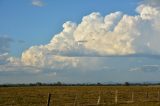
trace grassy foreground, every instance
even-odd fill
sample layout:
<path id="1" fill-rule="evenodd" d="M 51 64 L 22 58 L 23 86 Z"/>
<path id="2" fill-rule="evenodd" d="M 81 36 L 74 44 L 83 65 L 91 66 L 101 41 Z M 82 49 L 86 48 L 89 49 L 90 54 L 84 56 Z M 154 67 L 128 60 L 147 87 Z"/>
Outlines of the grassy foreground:
<path id="1" fill-rule="evenodd" d="M 114 105 L 121 106 L 160 106 L 160 95 L 159 90 L 160 92 L 160 87 L 156 86 L 42 86 L 36 87 L 0 87 L 0 106 L 47 106 L 48 96 L 49 92 L 51 94 L 50 105 L 51 106 L 116 106 Z"/>

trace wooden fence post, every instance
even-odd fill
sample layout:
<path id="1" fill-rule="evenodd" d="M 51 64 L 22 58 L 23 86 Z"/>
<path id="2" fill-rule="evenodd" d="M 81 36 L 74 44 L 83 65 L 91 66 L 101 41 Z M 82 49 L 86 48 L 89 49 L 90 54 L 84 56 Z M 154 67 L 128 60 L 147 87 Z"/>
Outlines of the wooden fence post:
<path id="1" fill-rule="evenodd" d="M 119 103 L 118 102 L 118 90 L 116 90 L 115 93 L 115 104 Z"/>
<path id="2" fill-rule="evenodd" d="M 134 92 L 132 92 L 132 100 L 130 101 L 134 102 Z"/>
<path id="3" fill-rule="evenodd" d="M 159 103 L 160 99 L 160 91 L 158 91 L 158 96 L 157 100 Z"/>
<path id="4" fill-rule="evenodd" d="M 146 93 L 146 98 L 148 102 L 148 90 Z"/>
<path id="5" fill-rule="evenodd" d="M 76 106 L 77 99 L 77 95 L 76 94 L 74 102 L 74 106 Z"/>
<path id="6" fill-rule="evenodd" d="M 51 94 L 49 93 L 48 95 L 47 106 L 51 106 L 50 105 Z"/>
<path id="7" fill-rule="evenodd" d="M 101 97 L 99 92 L 99 96 L 97 101 L 97 105 L 101 104 L 100 103 L 100 101 Z"/>

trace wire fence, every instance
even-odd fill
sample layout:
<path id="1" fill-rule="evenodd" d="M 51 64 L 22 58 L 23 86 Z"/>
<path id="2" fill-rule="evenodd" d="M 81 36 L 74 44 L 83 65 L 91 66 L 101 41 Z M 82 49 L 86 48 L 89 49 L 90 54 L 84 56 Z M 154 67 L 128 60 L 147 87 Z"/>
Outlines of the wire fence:
<path id="1" fill-rule="evenodd" d="M 139 92 L 131 91 L 125 92 L 127 91 L 121 91 L 115 90 L 115 91 L 97 92 L 82 92 L 77 94 L 67 93 L 59 93 L 49 94 L 50 101 L 47 101 L 50 103 L 48 103 L 49 105 L 47 106 L 59 106 L 63 105 L 68 106 L 79 106 L 83 105 L 87 106 L 90 105 L 94 106 L 99 105 L 105 105 L 120 104 L 129 104 L 143 102 L 160 102 L 160 93 L 159 91 L 147 92 Z"/>
<path id="2" fill-rule="evenodd" d="M 5 94 L 0 94 L 0 106 L 8 106 L 25 104 L 31 106 L 31 105 L 38 106 L 90 106 L 106 106 L 115 104 L 131 104 L 143 102 L 149 102 L 160 103 L 160 91 L 146 91 L 142 92 L 138 91 L 124 91 L 114 90 L 112 91 L 99 91 L 95 92 L 91 91 L 83 92 L 57 92 L 45 94 L 17 94 L 13 95 Z M 1 103 L 4 102 L 5 102 L 5 104 Z"/>

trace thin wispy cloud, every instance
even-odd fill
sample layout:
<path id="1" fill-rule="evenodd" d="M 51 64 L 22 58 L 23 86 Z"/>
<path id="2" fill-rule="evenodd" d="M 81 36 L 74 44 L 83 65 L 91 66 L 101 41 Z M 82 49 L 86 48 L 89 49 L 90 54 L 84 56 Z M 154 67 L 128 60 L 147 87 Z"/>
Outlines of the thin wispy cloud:
<path id="1" fill-rule="evenodd" d="M 129 69 L 130 72 L 155 72 L 160 71 L 160 65 L 144 65 L 142 66 Z"/>
<path id="2" fill-rule="evenodd" d="M 45 6 L 45 3 L 41 0 L 32 0 L 32 5 L 37 7 L 41 7 Z"/>
<path id="3" fill-rule="evenodd" d="M 0 54 L 6 53 L 10 51 L 10 45 L 12 41 L 13 43 L 13 39 L 10 38 L 5 36 L 0 36 Z"/>

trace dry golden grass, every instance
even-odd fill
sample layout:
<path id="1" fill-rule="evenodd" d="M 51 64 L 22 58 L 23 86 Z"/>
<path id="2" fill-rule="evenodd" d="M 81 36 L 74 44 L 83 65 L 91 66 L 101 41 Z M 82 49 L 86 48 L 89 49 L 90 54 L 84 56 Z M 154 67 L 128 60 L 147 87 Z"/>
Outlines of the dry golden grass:
<path id="1" fill-rule="evenodd" d="M 0 90 L 0 106 L 47 106 L 48 93 L 52 93 L 51 97 L 50 106 L 95 106 L 99 105 L 100 106 L 116 106 L 114 105 L 123 106 L 160 106 L 160 102 L 159 100 L 160 98 L 158 94 L 158 91 L 160 91 L 160 87 L 156 87 L 146 86 L 142 87 L 136 86 L 128 86 L 130 87 L 124 86 L 58 86 L 46 86 L 44 87 L 1 87 Z M 115 104 L 115 93 L 116 89 L 118 92 L 118 96 L 117 98 L 118 102 L 119 103 Z M 133 101 L 132 100 L 132 96 L 134 96 Z"/>

